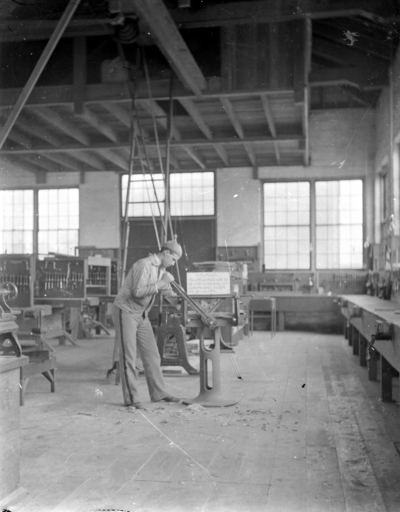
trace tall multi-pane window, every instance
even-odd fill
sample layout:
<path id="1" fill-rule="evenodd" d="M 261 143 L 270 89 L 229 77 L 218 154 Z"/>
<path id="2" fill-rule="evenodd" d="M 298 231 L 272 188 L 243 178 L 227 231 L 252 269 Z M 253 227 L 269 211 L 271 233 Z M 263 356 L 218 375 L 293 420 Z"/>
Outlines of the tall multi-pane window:
<path id="1" fill-rule="evenodd" d="M 342 180 L 338 181 L 316 181 L 316 269 L 361 269 L 363 264 L 363 185 L 362 180 Z"/>
<path id="2" fill-rule="evenodd" d="M 170 211 L 172 216 L 199 216 L 214 215 L 215 208 L 214 201 L 214 172 L 191 172 L 189 173 L 175 173 L 170 175 Z"/>
<path id="3" fill-rule="evenodd" d="M 266 270 L 305 269 L 310 269 L 310 182 L 288 182 L 286 183 L 264 183 L 264 262 Z"/>
<path id="4" fill-rule="evenodd" d="M 131 181 L 128 205 L 128 217 L 147 217 L 164 215 L 165 209 L 165 186 L 162 174 L 145 175 L 141 174 L 131 175 Z M 129 175 L 123 175 L 121 184 L 122 196 L 122 215 L 125 215 L 125 207 Z"/>
<path id="5" fill-rule="evenodd" d="M 50 252 L 75 255 L 75 249 L 79 244 L 79 188 L 71 188 L 69 189 L 43 189 L 38 191 L 38 220 L 39 224 L 38 239 L 38 254 L 47 254 Z"/>
<path id="6" fill-rule="evenodd" d="M 33 190 L 4 190 L 0 192 L 0 253 L 3 254 L 24 254 L 33 252 L 34 216 L 34 197 Z"/>
<path id="7" fill-rule="evenodd" d="M 172 216 L 201 216 L 214 215 L 215 211 L 214 190 L 214 172 L 188 172 L 186 173 L 174 173 L 170 175 L 169 184 L 170 212 Z M 131 180 L 128 209 L 128 217 L 147 217 L 164 215 L 165 209 L 166 193 L 164 179 L 162 174 L 132 175 Z M 128 175 L 123 175 L 121 184 L 122 198 L 122 215 L 124 215 L 128 182 Z"/>

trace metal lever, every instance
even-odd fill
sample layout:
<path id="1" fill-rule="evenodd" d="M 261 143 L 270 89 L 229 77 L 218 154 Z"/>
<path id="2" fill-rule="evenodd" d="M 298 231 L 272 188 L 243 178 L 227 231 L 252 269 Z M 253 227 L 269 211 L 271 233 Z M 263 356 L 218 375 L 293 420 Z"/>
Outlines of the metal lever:
<path id="1" fill-rule="evenodd" d="M 173 280 L 170 284 L 181 296 L 187 300 L 188 304 L 190 304 L 193 309 L 199 314 L 203 322 L 212 330 L 217 327 L 217 322 L 214 318 L 209 315 L 194 301 L 188 296 L 186 292 L 179 284 L 174 281 Z"/>

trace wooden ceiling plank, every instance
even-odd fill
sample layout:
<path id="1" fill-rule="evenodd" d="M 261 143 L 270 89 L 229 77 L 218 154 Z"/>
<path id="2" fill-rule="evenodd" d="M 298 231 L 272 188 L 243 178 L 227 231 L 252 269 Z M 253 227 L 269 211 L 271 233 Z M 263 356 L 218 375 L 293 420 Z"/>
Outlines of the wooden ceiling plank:
<path id="1" fill-rule="evenodd" d="M 181 149 L 184 149 L 191 158 L 203 169 L 207 168 L 206 167 L 206 165 L 204 161 L 201 156 L 196 153 L 196 149 L 190 146 L 186 146 Z"/>
<path id="2" fill-rule="evenodd" d="M 59 137 L 44 127 L 39 125 L 36 121 L 28 118 L 24 116 L 23 118 L 22 115 L 18 124 L 18 128 L 25 133 L 32 135 L 37 138 L 41 139 L 50 145 L 57 147 L 63 144 L 62 143 Z"/>
<path id="3" fill-rule="evenodd" d="M 231 102 L 228 98 L 224 97 L 221 97 L 220 100 L 222 105 L 236 132 L 240 139 L 244 139 L 244 132 L 242 126 L 238 117 L 234 110 L 233 106 Z"/>
<path id="4" fill-rule="evenodd" d="M 84 107 L 82 115 L 79 116 L 104 136 L 113 142 L 118 142 L 118 137 L 115 131 L 107 124 L 101 121 L 99 117 L 86 107 Z"/>
<path id="5" fill-rule="evenodd" d="M 65 10 L 55 28 L 53 33 L 36 65 L 35 66 L 22 92 L 9 117 L 0 132 L 0 149 L 2 148 L 11 130 L 17 119 L 42 72 L 50 58 L 55 48 L 65 29 L 80 3 L 80 0 L 70 0 Z"/>
<path id="6" fill-rule="evenodd" d="M 14 127 L 12 131 L 10 133 L 7 139 L 15 142 L 19 144 L 25 148 L 28 149 L 32 146 L 31 140 L 29 137 L 22 133 L 18 131 Z"/>
<path id="7" fill-rule="evenodd" d="M 87 146 L 91 143 L 87 134 L 71 123 L 62 118 L 59 114 L 50 108 L 46 107 L 30 107 L 28 108 L 47 123 L 62 131 L 71 137 Z"/>
<path id="8" fill-rule="evenodd" d="M 200 111 L 198 107 L 193 100 L 186 98 L 181 98 L 178 100 L 188 113 L 201 132 L 205 135 L 207 139 L 211 140 L 213 136 L 210 129 L 204 120 L 203 116 Z"/>
<path id="9" fill-rule="evenodd" d="M 35 158 L 32 159 L 32 155 L 26 157 L 27 159 L 22 158 L 24 159 L 28 166 L 29 165 L 34 164 L 37 168 L 41 169 L 46 172 L 58 172 L 59 170 L 59 165 L 56 164 L 54 160 L 51 160 L 47 158 L 43 155 L 34 155 Z"/>
<path id="10" fill-rule="evenodd" d="M 275 138 L 277 135 L 275 123 L 270 105 L 270 103 L 268 99 L 268 96 L 262 93 L 261 98 L 265 116 L 267 120 L 268 125 L 271 135 Z"/>
<path id="11" fill-rule="evenodd" d="M 150 34 L 183 84 L 187 87 L 197 96 L 201 96 L 202 92 L 206 87 L 206 81 L 203 74 L 192 55 L 181 35 L 167 8 L 162 0 L 130 0 L 125 3 L 127 10 L 136 12 L 139 15 L 140 19 L 148 25 Z"/>
<path id="12" fill-rule="evenodd" d="M 0 156 L 0 171 L 7 171 L 12 173 L 19 174 L 22 170 L 29 173 L 33 173 L 39 170 L 36 166 L 31 163 L 28 167 L 21 158 L 14 160 L 7 156 Z"/>

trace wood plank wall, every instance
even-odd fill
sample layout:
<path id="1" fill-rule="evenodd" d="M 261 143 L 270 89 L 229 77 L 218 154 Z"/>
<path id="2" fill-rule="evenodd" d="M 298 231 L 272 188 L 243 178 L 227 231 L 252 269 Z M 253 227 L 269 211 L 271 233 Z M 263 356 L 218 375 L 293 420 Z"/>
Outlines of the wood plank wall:
<path id="1" fill-rule="evenodd" d="M 301 48 L 293 44 L 304 31 L 304 21 L 291 21 L 289 22 L 250 24 L 236 25 L 222 28 L 222 75 L 225 87 L 227 91 L 248 89 L 285 90 L 294 89 L 294 68 L 296 63 L 302 62 L 304 67 L 304 60 L 295 58 Z"/>

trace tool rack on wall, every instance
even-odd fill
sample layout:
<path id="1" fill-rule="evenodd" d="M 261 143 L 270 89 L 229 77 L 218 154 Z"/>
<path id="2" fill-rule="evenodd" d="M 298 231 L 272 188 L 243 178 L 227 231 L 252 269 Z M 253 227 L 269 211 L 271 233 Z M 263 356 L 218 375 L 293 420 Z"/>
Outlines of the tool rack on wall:
<path id="1" fill-rule="evenodd" d="M 85 285 L 86 281 L 85 259 L 80 257 L 58 256 L 56 257 L 49 257 L 42 260 L 36 259 L 36 270 L 34 295 L 35 301 L 39 300 L 41 302 L 55 300 L 82 300 L 86 298 L 86 289 Z"/>
<path id="2" fill-rule="evenodd" d="M 34 302 L 34 287 L 33 285 L 35 277 L 35 258 L 31 255 L 22 255 L 15 254 L 11 255 L 0 255 L 0 286 L 2 283 L 11 282 L 17 286 L 18 291 L 18 295 L 13 303 L 13 308 L 28 308 L 33 306 Z"/>

